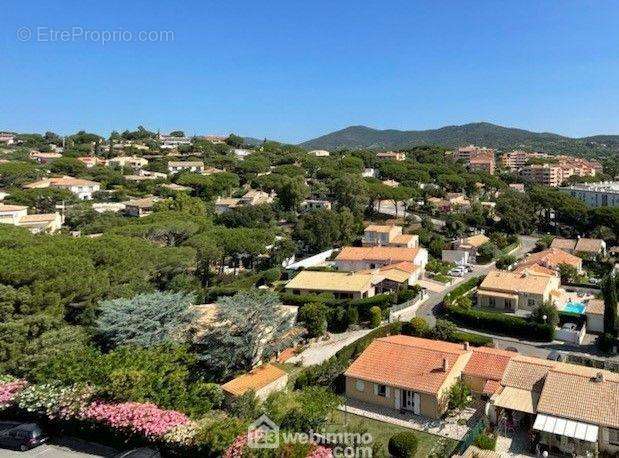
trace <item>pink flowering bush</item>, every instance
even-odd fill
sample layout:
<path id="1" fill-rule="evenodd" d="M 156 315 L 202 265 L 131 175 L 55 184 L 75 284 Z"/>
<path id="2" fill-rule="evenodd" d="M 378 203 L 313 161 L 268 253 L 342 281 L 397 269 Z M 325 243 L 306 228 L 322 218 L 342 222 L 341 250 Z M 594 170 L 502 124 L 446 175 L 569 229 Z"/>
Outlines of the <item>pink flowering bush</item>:
<path id="1" fill-rule="evenodd" d="M 130 402 L 118 404 L 111 404 L 95 402 L 82 412 L 82 418 L 102 423 L 110 427 L 143 435 L 148 438 L 153 439 L 161 438 L 177 426 L 185 424 L 189 422 L 188 417 L 181 413 L 176 411 L 159 409 L 156 405 Z"/>
<path id="2" fill-rule="evenodd" d="M 222 458 L 242 458 L 244 453 L 245 448 L 250 440 L 257 442 L 264 436 L 264 432 L 259 429 L 255 429 L 239 436 L 235 439 L 225 451 Z"/>
<path id="3" fill-rule="evenodd" d="M 28 385 L 27 381 L 21 379 L 17 379 L 9 376 L 0 376 L 0 409 L 4 409 L 10 406 L 14 403 L 15 399 L 20 392 Z"/>
<path id="4" fill-rule="evenodd" d="M 319 445 L 318 445 L 309 452 L 306 458 L 333 458 L 333 454 L 331 449 L 330 448 Z"/>

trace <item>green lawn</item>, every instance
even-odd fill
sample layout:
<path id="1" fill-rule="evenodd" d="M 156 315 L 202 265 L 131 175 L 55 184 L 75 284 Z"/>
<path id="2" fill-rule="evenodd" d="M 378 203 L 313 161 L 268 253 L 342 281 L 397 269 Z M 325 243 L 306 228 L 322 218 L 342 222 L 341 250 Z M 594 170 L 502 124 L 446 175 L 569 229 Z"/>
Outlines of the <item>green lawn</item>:
<path id="1" fill-rule="evenodd" d="M 416 457 L 449 457 L 457 445 L 457 441 L 399 426 L 379 421 L 340 411 L 336 411 L 330 417 L 326 428 L 326 432 L 347 432 L 346 419 L 350 427 L 362 426 L 372 435 L 374 440 L 382 443 L 384 447 L 385 456 L 388 456 L 387 445 L 390 437 L 397 432 L 406 431 L 412 432 L 417 436 L 419 443 Z"/>

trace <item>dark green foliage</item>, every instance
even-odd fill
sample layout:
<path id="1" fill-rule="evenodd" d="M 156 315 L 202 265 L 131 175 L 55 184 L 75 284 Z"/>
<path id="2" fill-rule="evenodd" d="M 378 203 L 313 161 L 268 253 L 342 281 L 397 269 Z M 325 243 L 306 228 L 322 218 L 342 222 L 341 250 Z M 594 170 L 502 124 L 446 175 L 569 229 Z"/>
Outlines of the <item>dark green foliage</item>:
<path id="1" fill-rule="evenodd" d="M 327 321 L 328 309 L 324 304 L 317 302 L 310 302 L 301 307 L 298 314 L 298 321 L 302 323 L 307 330 L 309 337 L 319 337 L 325 334 L 327 327 Z"/>
<path id="2" fill-rule="evenodd" d="M 470 308 L 463 308 L 456 305 L 449 305 L 445 305 L 446 316 L 451 320 L 456 322 L 464 327 L 469 328 L 512 336 L 532 340 L 551 341 L 554 336 L 554 327 L 548 324 L 541 324 L 527 320 L 521 317 L 503 314 L 499 312 L 495 312 Z"/>
<path id="3" fill-rule="evenodd" d="M 369 311 L 370 319 L 370 326 L 373 328 L 380 326 L 380 325 L 382 321 L 382 312 L 379 306 L 372 306 Z"/>
<path id="4" fill-rule="evenodd" d="M 615 275 L 609 274 L 603 281 L 602 289 L 604 300 L 604 333 L 609 334 L 613 336 L 617 336 L 618 321 L 619 319 L 617 313 L 617 299 L 618 295 L 617 291 L 619 286 L 616 279 Z"/>
<path id="5" fill-rule="evenodd" d="M 417 438 L 413 432 L 401 432 L 395 434 L 389 439 L 388 450 L 391 455 L 396 458 L 410 458 L 414 457 L 417 450 L 418 444 Z"/>
<path id="6" fill-rule="evenodd" d="M 483 450 L 495 450 L 497 438 L 496 434 L 482 432 L 482 433 L 478 435 L 474 442 L 475 446 Z"/>
<path id="7" fill-rule="evenodd" d="M 555 327 L 559 324 L 559 313 L 555 305 L 551 303 L 544 303 L 533 310 L 531 315 L 531 319 L 535 322 L 541 324 L 548 324 Z"/>
<path id="8" fill-rule="evenodd" d="M 116 299 L 101 302 L 99 306 L 100 314 L 96 322 L 97 332 L 105 344 L 112 347 L 122 345 L 134 345 L 148 348 L 154 345 L 161 344 L 172 340 L 181 341 L 187 337 L 188 326 L 196 317 L 196 312 L 190 308 L 195 304 L 195 296 L 183 293 L 157 292 L 146 294 L 138 295 L 130 299 Z"/>

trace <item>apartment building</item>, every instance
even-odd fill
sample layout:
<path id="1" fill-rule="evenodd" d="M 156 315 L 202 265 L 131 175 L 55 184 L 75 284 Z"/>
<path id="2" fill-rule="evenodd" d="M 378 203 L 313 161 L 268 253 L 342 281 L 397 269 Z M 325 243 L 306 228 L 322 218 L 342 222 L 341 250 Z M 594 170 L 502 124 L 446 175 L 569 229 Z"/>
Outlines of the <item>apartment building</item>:
<path id="1" fill-rule="evenodd" d="M 491 148 L 479 147 L 472 145 L 459 148 L 452 153 L 454 160 L 463 160 L 469 170 L 474 171 L 483 171 L 490 174 L 494 174 L 495 168 L 495 150 Z"/>
<path id="2" fill-rule="evenodd" d="M 362 238 L 362 246 L 388 246 L 408 248 L 416 248 L 419 244 L 419 236 L 412 234 L 402 234 L 402 226 L 392 225 L 375 225 L 374 224 L 367 226 L 364 230 L 364 234 Z"/>
<path id="3" fill-rule="evenodd" d="M 570 186 L 561 188 L 561 191 L 581 200 L 591 207 L 619 207 L 619 181 L 608 181 L 606 182 L 577 184 Z"/>
<path id="4" fill-rule="evenodd" d="M 540 184 L 551 187 L 557 187 L 563 182 L 563 176 L 562 169 L 556 165 L 546 164 L 529 164 L 531 165 L 526 165 L 520 169 L 520 176 L 525 180 L 529 182 Z"/>

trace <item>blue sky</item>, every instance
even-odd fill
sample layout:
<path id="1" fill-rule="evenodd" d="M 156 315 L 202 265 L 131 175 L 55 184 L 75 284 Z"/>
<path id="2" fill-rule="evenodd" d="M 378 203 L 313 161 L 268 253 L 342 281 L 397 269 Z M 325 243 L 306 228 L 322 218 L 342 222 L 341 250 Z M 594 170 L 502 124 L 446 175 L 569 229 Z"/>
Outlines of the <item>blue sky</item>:
<path id="1" fill-rule="evenodd" d="M 184 129 L 188 134 L 230 133 L 296 142 L 351 125 L 365 125 L 377 128 L 422 129 L 479 121 L 576 136 L 604 133 L 619 134 L 619 8 L 615 1 L 413 1 L 221 1 L 62 1 L 4 1 L 0 38 L 0 130 L 73 132 L 80 129 L 106 134 L 113 130 L 134 129 L 139 123 L 153 130 Z M 173 39 L 145 43 L 136 38 L 140 31 L 172 31 Z M 103 43 L 96 33 L 106 31 L 130 31 L 132 39 Z M 64 31 L 77 35 L 74 39 L 52 39 L 52 33 Z"/>

